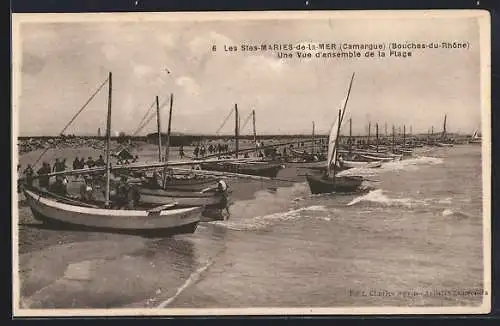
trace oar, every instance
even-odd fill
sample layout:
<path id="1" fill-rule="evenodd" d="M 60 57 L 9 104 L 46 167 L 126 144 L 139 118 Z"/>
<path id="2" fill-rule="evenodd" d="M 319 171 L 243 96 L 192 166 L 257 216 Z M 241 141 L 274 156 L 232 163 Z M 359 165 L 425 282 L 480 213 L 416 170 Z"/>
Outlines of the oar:
<path id="1" fill-rule="evenodd" d="M 178 205 L 178 202 L 172 202 L 174 203 L 170 203 L 155 207 L 148 210 L 149 213 L 158 213 L 166 209 L 168 209 L 174 207 Z"/>
<path id="2" fill-rule="evenodd" d="M 122 170 L 141 170 L 160 168 L 167 166 L 173 166 L 192 165 L 204 163 L 230 162 L 234 161 L 255 160 L 255 158 L 251 159 L 240 158 L 238 159 L 227 159 L 207 160 L 191 161 L 163 162 L 159 162 L 136 165 L 116 165 L 111 167 L 111 172 L 116 172 Z M 97 167 L 82 169 L 66 170 L 64 171 L 54 172 L 46 174 L 34 175 L 31 179 L 36 179 L 42 176 L 52 177 L 59 175 L 72 175 L 91 174 L 101 172 L 105 172 L 106 166 Z M 24 177 L 17 179 L 22 181 L 27 178 Z"/>
<path id="3" fill-rule="evenodd" d="M 186 171 L 198 173 L 203 174 L 218 176 L 230 176 L 249 179 L 258 180 L 280 181 L 285 182 L 296 182 L 298 181 L 284 179 L 272 178 L 260 176 L 258 176 L 243 174 L 228 172 L 212 171 L 202 170 L 198 170 L 194 171 L 186 169 L 178 168 L 173 168 L 174 170 L 181 171 Z"/>

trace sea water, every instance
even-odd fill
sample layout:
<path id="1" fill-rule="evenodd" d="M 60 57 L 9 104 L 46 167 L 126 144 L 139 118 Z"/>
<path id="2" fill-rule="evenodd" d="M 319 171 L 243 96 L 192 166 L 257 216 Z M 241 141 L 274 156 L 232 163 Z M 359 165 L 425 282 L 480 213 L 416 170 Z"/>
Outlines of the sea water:
<path id="1" fill-rule="evenodd" d="M 449 306 L 480 305 L 483 297 L 470 293 L 483 287 L 482 178 L 480 146 L 461 145 L 450 148 L 441 148 L 422 151 L 403 161 L 384 163 L 380 169 L 352 169 L 342 173 L 364 175 L 370 180 L 364 193 L 345 195 L 311 195 L 304 179 L 294 183 L 279 183 L 273 186 L 248 181 L 248 187 L 254 189 L 251 196 L 233 202 L 230 208 L 231 216 L 228 221 L 201 223 L 194 234 L 177 236 L 167 239 L 146 239 L 130 236 L 92 233 L 58 232 L 20 226 L 20 257 L 22 306 L 36 308 L 69 308 L 172 307 L 195 308 L 280 307 L 410 306 Z M 27 216 L 32 213 L 25 207 L 20 209 L 20 215 Z"/>

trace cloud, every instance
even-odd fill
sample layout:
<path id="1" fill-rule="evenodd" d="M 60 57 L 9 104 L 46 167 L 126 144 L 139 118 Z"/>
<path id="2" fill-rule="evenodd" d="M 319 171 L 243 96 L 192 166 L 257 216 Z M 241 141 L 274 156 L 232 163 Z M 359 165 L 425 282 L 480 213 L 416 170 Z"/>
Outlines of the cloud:
<path id="1" fill-rule="evenodd" d="M 175 83 L 183 88 L 185 93 L 190 95 L 199 96 L 200 94 L 200 88 L 196 81 L 190 77 L 184 76 L 176 79 Z"/>
<path id="2" fill-rule="evenodd" d="M 133 70 L 137 77 L 142 78 L 149 75 L 153 74 L 155 72 L 153 68 L 149 66 L 140 64 L 136 64 L 138 65 L 134 65 Z"/>

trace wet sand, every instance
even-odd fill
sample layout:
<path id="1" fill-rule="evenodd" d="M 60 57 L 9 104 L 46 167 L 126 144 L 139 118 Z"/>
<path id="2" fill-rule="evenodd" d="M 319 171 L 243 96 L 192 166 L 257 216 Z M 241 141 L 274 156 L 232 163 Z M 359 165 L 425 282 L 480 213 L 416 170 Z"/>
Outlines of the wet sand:
<path id="1" fill-rule="evenodd" d="M 104 233 L 67 231 L 48 229 L 34 219 L 29 208 L 20 201 L 19 216 L 19 258 L 20 304 L 21 308 L 59 308 L 63 307 L 96 308 L 150 306 L 175 294 L 176 290 L 190 275 L 190 267 L 179 273 L 170 270 L 170 266 L 175 266 L 176 252 L 181 252 L 185 260 L 186 251 L 193 250 L 189 234 L 163 239 L 147 239 L 139 237 Z M 272 191 L 279 187 L 288 186 L 293 183 L 232 179 L 228 181 L 231 192 L 230 202 L 249 200 L 253 198 L 256 191 L 265 189 Z M 70 163 L 75 156 L 81 157 L 96 156 L 99 152 L 91 148 L 78 149 L 50 150 L 43 159 L 52 163 L 56 157 L 65 157 Z M 297 181 L 304 177 L 299 176 L 296 168 L 292 166 L 281 171 L 279 177 Z M 142 160 L 154 159 L 156 149 L 152 146 L 145 146 L 136 151 Z M 40 153 L 33 152 L 20 156 L 20 162 L 23 166 L 37 158 Z M 198 262 L 183 262 L 181 264 L 192 264 L 194 269 L 199 268 Z M 202 222 L 196 232 L 204 228 L 213 227 Z"/>

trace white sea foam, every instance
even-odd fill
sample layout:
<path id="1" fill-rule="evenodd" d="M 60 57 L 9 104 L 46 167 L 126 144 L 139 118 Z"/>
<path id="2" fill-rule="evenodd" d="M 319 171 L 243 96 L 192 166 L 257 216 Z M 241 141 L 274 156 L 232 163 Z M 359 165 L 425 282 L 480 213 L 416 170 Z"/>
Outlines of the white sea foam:
<path id="1" fill-rule="evenodd" d="M 247 219 L 220 221 L 216 221 L 211 224 L 213 224 L 237 231 L 254 230 L 262 229 L 270 225 L 278 222 L 297 219 L 301 217 L 301 213 L 305 211 L 314 212 L 327 212 L 330 210 L 326 207 L 321 205 L 314 205 L 312 206 L 304 207 L 287 211 L 258 216 Z M 331 219 L 326 216 L 308 216 L 322 220 L 329 221 Z"/>
<path id="2" fill-rule="evenodd" d="M 360 176 L 369 177 L 375 176 L 381 173 L 404 170 L 408 171 L 417 170 L 421 166 L 440 164 L 444 163 L 443 159 L 432 157 L 423 156 L 419 157 L 411 158 L 397 161 L 384 162 L 380 168 L 354 168 L 342 171 L 337 176 L 352 176 L 356 175 Z"/>
<path id="3" fill-rule="evenodd" d="M 391 198 L 383 193 L 384 191 L 381 189 L 378 189 L 371 191 L 367 194 L 354 198 L 351 202 L 346 205 L 351 206 L 363 202 L 370 202 L 384 205 L 385 206 L 396 206 L 413 207 L 419 204 L 425 204 L 425 201 L 418 200 L 409 198 Z"/>

